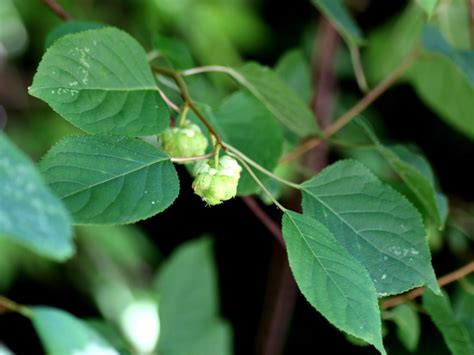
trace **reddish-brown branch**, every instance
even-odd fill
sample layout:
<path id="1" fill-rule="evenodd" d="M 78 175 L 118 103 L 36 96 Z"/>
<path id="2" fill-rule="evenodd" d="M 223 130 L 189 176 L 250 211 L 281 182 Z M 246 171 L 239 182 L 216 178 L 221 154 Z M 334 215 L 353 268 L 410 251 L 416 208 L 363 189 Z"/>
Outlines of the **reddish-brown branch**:
<path id="1" fill-rule="evenodd" d="M 282 353 L 296 302 L 297 296 L 297 287 L 289 266 L 286 252 L 280 248 L 276 248 L 273 256 L 269 274 L 262 318 L 257 341 L 257 355 L 277 355 Z M 334 59 L 337 51 L 339 40 L 336 30 L 328 21 L 322 19 L 317 33 L 319 37 L 316 43 L 314 60 L 312 64 L 313 84 L 315 93 L 311 105 L 320 126 L 324 128 L 329 122 L 332 111 L 336 82 L 334 67 Z M 327 147 L 322 146 L 321 148 L 312 152 L 305 163 L 307 169 L 317 172 L 326 166 L 328 152 Z M 293 210 L 300 210 L 299 200 L 294 197 L 290 204 Z"/>
<path id="2" fill-rule="evenodd" d="M 438 281 L 439 286 L 442 287 L 448 284 L 458 280 L 468 275 L 474 271 L 474 261 L 450 273 L 439 278 Z M 398 305 L 402 303 L 407 301 L 412 300 L 420 296 L 424 293 L 425 287 L 415 289 L 405 294 L 388 299 L 382 302 L 382 308 L 387 309 Z"/>
<path id="3" fill-rule="evenodd" d="M 61 5 L 54 0 L 42 0 L 43 4 L 49 8 L 53 13 L 57 15 L 60 19 L 65 21 L 72 20 L 73 18 Z"/>
<path id="4" fill-rule="evenodd" d="M 292 160 L 298 157 L 319 145 L 324 141 L 330 138 L 359 114 L 362 112 L 393 85 L 408 68 L 413 64 L 419 53 L 418 49 L 410 54 L 401 64 L 378 85 L 373 89 L 348 111 L 334 121 L 333 123 L 323 130 L 323 139 L 315 137 L 311 138 L 280 159 L 280 163 L 284 163 Z"/>

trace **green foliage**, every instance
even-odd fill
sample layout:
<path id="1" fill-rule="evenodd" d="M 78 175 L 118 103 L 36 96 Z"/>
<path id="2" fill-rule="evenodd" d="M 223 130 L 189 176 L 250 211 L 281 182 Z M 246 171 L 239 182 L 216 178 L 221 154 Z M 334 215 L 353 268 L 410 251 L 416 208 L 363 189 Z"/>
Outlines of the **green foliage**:
<path id="1" fill-rule="evenodd" d="M 352 18 L 348 11 L 345 7 L 342 0 L 312 0 L 313 4 L 320 9 L 325 16 L 332 21 L 335 26 L 348 43 L 356 45 L 364 44 L 364 40 L 362 32 L 358 26 Z"/>
<path id="2" fill-rule="evenodd" d="M 100 353 L 113 355 L 119 353 L 111 346 L 98 334 L 92 329 L 87 326 L 84 322 L 61 310 L 48 307 L 31 307 L 30 310 L 32 322 L 42 342 L 47 353 L 51 355 L 78 354 Z"/>
<path id="3" fill-rule="evenodd" d="M 301 50 L 295 49 L 287 52 L 281 57 L 275 67 L 275 71 L 286 83 L 290 88 L 294 90 L 303 101 L 309 103 L 312 95 L 311 78 L 311 73 L 308 62 Z"/>
<path id="4" fill-rule="evenodd" d="M 413 307 L 409 305 L 405 304 L 401 304 L 396 307 L 392 310 L 386 312 L 385 318 L 392 321 L 396 324 L 397 328 L 397 336 L 402 343 L 409 351 L 413 353 L 417 349 L 419 341 L 421 328 L 419 315 Z"/>
<path id="5" fill-rule="evenodd" d="M 449 349 L 453 355 L 466 355 L 474 353 L 474 347 L 470 340 L 468 333 L 464 325 L 457 320 L 450 305 L 449 300 L 445 294 L 436 295 L 427 290 L 423 296 L 423 305 L 426 310 L 441 333 Z"/>
<path id="6" fill-rule="evenodd" d="M 248 93 L 239 91 L 226 98 L 219 107 L 215 110 L 210 118 L 216 129 L 221 136 L 223 140 L 239 150 L 263 167 L 272 171 L 276 166 L 282 152 L 283 138 L 281 129 L 273 118 L 271 113 L 256 99 Z M 238 195 L 248 195 L 256 192 L 258 187 L 253 179 L 247 171 L 243 171 L 239 182 L 238 191 Z M 259 172 L 255 172 L 261 180 L 265 181 L 269 177 Z M 266 149 L 260 149 L 263 145 Z M 251 130 L 246 128 L 252 126 Z"/>
<path id="7" fill-rule="evenodd" d="M 230 329 L 218 316 L 218 298 L 216 272 L 212 254 L 212 242 L 207 238 L 203 238 L 186 243 L 178 248 L 166 263 L 162 266 L 155 282 L 155 287 L 158 297 L 161 328 L 158 352 L 171 355 L 177 355 L 189 353 L 198 355 L 213 354 L 230 354 L 231 337 L 229 333 Z M 213 352 L 206 352 L 210 347 Z M 215 343 L 215 349 L 210 345 Z"/>
<path id="8" fill-rule="evenodd" d="M 382 341 L 380 316 L 377 301 L 377 293 L 370 276 L 361 264 L 341 246 L 335 237 L 324 225 L 313 219 L 288 210 L 283 216 L 283 234 L 287 248 L 290 265 L 299 287 L 306 299 L 333 324 L 340 329 L 375 346 L 381 353 L 385 354 Z"/>
<path id="9" fill-rule="evenodd" d="M 174 168 L 167 155 L 151 145 L 136 139 L 116 136 L 85 136 L 83 137 L 67 137 L 54 146 L 40 162 L 40 169 L 48 185 L 65 204 L 71 213 L 76 224 L 121 224 L 130 223 L 153 216 L 170 206 L 179 193 L 179 181 Z"/>
<path id="10" fill-rule="evenodd" d="M 231 69 L 229 73 L 238 83 L 250 91 L 256 98 L 260 100 L 280 123 L 285 127 L 299 136 L 302 137 L 317 133 L 317 129 L 313 115 L 306 104 L 287 85 L 282 79 L 269 68 L 260 65 L 256 63 L 250 62 L 239 68 Z"/>
<path id="11" fill-rule="evenodd" d="M 69 215 L 63 206 L 45 185 L 32 163 L 0 132 L 0 150 L 2 154 L 0 160 L 0 181 L 2 182 L 0 190 L 0 236 L 8 238 L 42 255 L 59 261 L 63 261 L 71 256 L 75 250 L 71 240 L 72 238 L 71 221 Z"/>
<path id="12" fill-rule="evenodd" d="M 403 183 L 406 187 L 405 194 L 425 216 L 432 220 L 439 229 L 443 229 L 447 216 L 447 201 L 445 196 L 436 190 L 435 178 L 431 167 L 429 163 L 422 155 L 403 145 L 395 145 L 387 146 L 383 145 L 369 126 L 364 120 L 355 120 L 352 125 L 351 135 L 348 138 L 341 134 L 343 142 L 362 146 L 366 149 L 370 149 L 376 151 L 387 164 L 393 172 Z"/>
<path id="13" fill-rule="evenodd" d="M 423 304 L 453 354 L 471 354 L 474 350 L 469 334 L 472 297 L 455 295 L 455 313 L 439 288 L 431 262 L 428 237 L 432 251 L 442 245 L 445 225 L 448 241 L 462 235 L 454 253 L 462 259 L 467 255 L 474 217 L 464 210 L 464 201 L 449 204 L 427 159 L 412 144 L 383 143 L 369 126 L 357 117 L 396 81 L 408 83 L 428 108 L 467 137 L 474 138 L 474 61 L 467 0 L 411 0 L 401 13 L 368 34 L 368 41 L 342 0 L 309 0 L 336 28 L 351 49 L 331 58 L 340 81 L 341 103 L 333 89 L 333 75 L 318 77 L 320 63 L 306 54 L 314 51 L 314 24 L 302 26 L 304 43 L 288 43 L 303 48 L 287 51 L 272 69 L 254 62 L 242 63 L 240 48 L 251 57 L 263 48 L 269 33 L 251 6 L 242 1 L 164 0 L 131 5 L 126 1 L 116 5 L 131 12 L 119 19 L 107 18 L 112 23 L 134 22 L 131 31 L 152 49 L 148 52 L 134 38 L 120 30 L 93 22 L 69 21 L 53 28 L 46 39 L 46 49 L 28 93 L 40 99 L 71 124 L 91 135 L 79 135 L 66 122 L 50 134 L 43 106 L 36 107 L 26 121 L 16 120 L 14 102 L 9 136 L 22 138 L 19 127 L 33 124 L 21 145 L 35 157 L 60 138 L 39 163 L 39 172 L 0 132 L 0 237 L 0 286 L 6 288 L 25 265 L 13 259 L 31 257 L 22 247 L 59 262 L 74 254 L 71 225 L 109 225 L 104 227 L 79 227 L 77 256 L 64 267 L 74 277 L 73 283 L 92 298 L 104 319 L 86 323 L 56 308 L 20 306 L 0 296 L 0 311 L 15 311 L 30 318 L 48 354 L 108 353 L 155 352 L 165 355 L 230 355 L 232 351 L 232 327 L 220 317 L 216 267 L 210 238 L 196 239 L 178 247 L 152 280 L 159 253 L 150 239 L 132 227 L 112 226 L 137 222 L 162 212 L 177 200 L 180 184 L 174 164 L 185 163 L 195 179 L 191 186 L 207 205 L 217 205 L 236 196 L 257 195 L 276 205 L 283 214 L 282 233 L 293 277 L 307 301 L 354 344 L 374 346 L 380 353 L 393 352 L 382 319 L 394 321 L 398 338 L 408 351 L 423 350 L 418 309 L 404 303 L 389 311 L 383 299 L 381 317 L 378 299 L 427 285 Z M 317 105 L 335 102 L 337 115 L 350 93 L 353 75 L 346 75 L 352 59 L 359 83 L 365 71 L 373 89 L 337 122 L 324 122 L 325 138 L 309 105 L 316 93 Z M 22 23 L 10 0 L 0 7 L 0 30 L 6 29 L 8 37 L 0 32 L 0 57 L 15 55 L 26 42 Z M 340 160 L 315 175 L 315 166 L 338 157 L 329 153 L 332 146 L 341 147 L 342 153 L 360 160 Z M 15 6 L 32 16 L 38 8 L 17 2 Z M 195 222 L 194 210 L 186 210 L 179 222 Z M 255 213 L 273 231 L 277 228 L 260 210 Z M 30 42 L 43 51 L 43 32 Z M 38 266 L 37 279 L 43 277 L 52 265 Z M 301 192 L 303 215 L 294 211 Z M 289 45 L 284 37 L 277 37 L 279 50 Z M 293 190 L 289 200 L 282 199 L 284 188 Z M 318 144 L 320 148 L 303 157 L 304 152 Z M 15 72 L 7 62 L 6 79 Z M 369 119 L 382 121 L 372 109 Z M 239 216 L 231 215 L 228 220 L 240 224 Z M 73 17 L 86 17 L 86 7 Z M 29 269 L 39 265 L 28 259 Z M 5 114 L 0 106 L 2 128 Z"/>
<path id="14" fill-rule="evenodd" d="M 57 40 L 46 52 L 35 76 L 28 93 L 47 102 L 54 110 L 73 124 L 89 133 L 103 133 L 133 136 L 156 134 L 164 130 L 168 124 L 168 110 L 160 95 L 143 49 L 134 39 L 124 32 L 113 28 L 93 30 L 68 35 Z"/>
<path id="15" fill-rule="evenodd" d="M 418 286 L 425 285 L 438 292 L 439 290 L 431 264 L 431 259 L 421 218 L 417 210 L 397 192 L 381 182 L 363 164 L 350 160 L 345 160 L 332 165 L 313 178 L 302 184 L 303 204 L 304 214 L 317 220 L 327 227 L 343 246 L 366 267 L 380 296 L 385 296 L 400 293 Z"/>
<path id="16" fill-rule="evenodd" d="M 417 2 L 425 11 L 430 17 L 434 12 L 439 2 L 439 0 L 417 0 Z"/>

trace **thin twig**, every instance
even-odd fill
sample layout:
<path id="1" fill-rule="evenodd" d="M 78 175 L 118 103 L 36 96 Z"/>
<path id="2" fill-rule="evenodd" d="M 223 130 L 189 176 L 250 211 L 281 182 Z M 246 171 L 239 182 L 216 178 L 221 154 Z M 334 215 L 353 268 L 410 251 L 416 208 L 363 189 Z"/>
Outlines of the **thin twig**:
<path id="1" fill-rule="evenodd" d="M 172 109 L 177 112 L 180 112 L 178 105 L 177 105 L 170 99 L 169 98 L 162 90 L 158 88 L 158 91 L 160 95 L 168 106 Z"/>
<path id="2" fill-rule="evenodd" d="M 262 209 L 258 203 L 252 196 L 241 197 L 242 200 L 253 213 L 267 229 L 274 237 L 279 244 L 285 249 L 285 246 L 280 226 Z"/>
<path id="3" fill-rule="evenodd" d="M 363 67 L 360 55 L 359 47 L 355 45 L 351 44 L 349 44 L 349 48 L 352 61 L 353 68 L 357 83 L 359 87 L 363 93 L 367 93 L 368 89 L 369 89 L 368 86 Z"/>
<path id="4" fill-rule="evenodd" d="M 442 287 L 448 284 L 458 280 L 466 276 L 474 271 L 474 261 L 450 273 L 439 278 L 438 281 L 439 286 Z M 382 302 L 382 308 L 387 309 L 398 305 L 407 301 L 412 300 L 420 296 L 424 293 L 425 289 L 424 287 L 413 290 L 405 294 L 388 299 Z"/>
<path id="5" fill-rule="evenodd" d="M 177 157 L 173 157 L 170 159 L 172 162 L 179 163 L 186 162 L 197 161 L 205 159 L 207 159 L 213 156 L 215 154 L 212 152 L 207 154 L 198 156 L 182 158 Z"/>
<path id="6" fill-rule="evenodd" d="M 235 155 L 261 172 L 265 174 L 271 178 L 283 184 L 298 190 L 301 189 L 301 186 L 297 184 L 285 179 L 278 176 L 274 174 L 257 163 L 237 149 L 227 143 L 224 143 L 230 152 L 234 153 Z"/>
<path id="7" fill-rule="evenodd" d="M 56 15 L 62 20 L 67 21 L 72 20 L 73 18 L 61 5 L 54 0 L 42 0 L 43 4 L 46 6 Z"/>
<path id="8" fill-rule="evenodd" d="M 363 111 L 392 86 L 401 76 L 411 66 L 418 56 L 420 50 L 416 49 L 408 55 L 402 63 L 393 71 L 378 85 L 373 89 L 348 111 L 338 118 L 329 126 L 323 131 L 323 138 L 312 137 L 308 140 L 280 159 L 280 163 L 286 163 L 298 157 L 317 146 L 321 143 L 328 139 L 349 123 L 359 114 Z"/>
<path id="9" fill-rule="evenodd" d="M 264 193 L 266 193 L 273 203 L 283 212 L 287 211 L 287 209 L 277 201 L 277 200 L 273 195 L 255 174 L 251 168 L 246 162 L 243 158 L 234 153 L 230 152 L 227 154 L 234 157 L 240 161 L 240 162 L 251 176 L 259 187 L 261 188 Z"/>
<path id="10" fill-rule="evenodd" d="M 159 74 L 167 76 L 171 78 L 175 81 L 178 86 L 181 95 L 183 99 L 194 113 L 201 121 L 206 127 L 210 133 L 215 138 L 217 143 L 226 151 L 225 145 L 214 128 L 207 119 L 201 112 L 197 106 L 193 102 L 186 85 L 180 73 L 170 69 L 153 67 L 153 71 Z"/>
<path id="11" fill-rule="evenodd" d="M 26 307 L 22 306 L 7 298 L 3 296 L 0 296 L 0 314 L 4 312 L 15 312 L 23 315 L 27 317 L 31 316 L 30 315 L 30 312 Z"/>

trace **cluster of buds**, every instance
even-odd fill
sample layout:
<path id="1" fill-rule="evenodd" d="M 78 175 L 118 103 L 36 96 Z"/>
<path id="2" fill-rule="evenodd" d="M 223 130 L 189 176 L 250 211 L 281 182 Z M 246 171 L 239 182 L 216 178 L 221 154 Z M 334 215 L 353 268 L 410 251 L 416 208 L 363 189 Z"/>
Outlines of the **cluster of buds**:
<path id="1" fill-rule="evenodd" d="M 236 196 L 238 183 L 242 169 L 236 160 L 231 157 L 226 155 L 219 157 L 216 151 L 216 158 L 211 160 L 207 159 L 198 161 L 194 168 L 195 179 L 192 186 L 195 193 L 201 197 L 208 205 L 217 205 Z M 169 128 L 161 134 L 161 146 L 164 151 L 174 158 L 190 158 L 200 156 L 205 154 L 208 146 L 208 140 L 199 127 L 199 126 L 185 119 L 181 121 L 178 127 Z M 192 161 L 184 161 L 183 164 L 192 163 Z"/>
<path id="2" fill-rule="evenodd" d="M 217 205 L 224 201 L 235 197 L 240 176 L 242 169 L 235 159 L 228 156 L 223 156 L 218 159 L 217 165 L 215 161 L 205 160 L 196 163 L 195 172 L 196 177 L 193 183 L 193 188 L 196 194 L 200 196 L 208 205 Z"/>
<path id="3" fill-rule="evenodd" d="M 186 158 L 204 155 L 208 146 L 208 140 L 202 132 L 199 126 L 187 120 L 178 127 L 169 128 L 162 133 L 161 138 L 161 146 L 163 150 L 173 157 L 178 158 Z"/>

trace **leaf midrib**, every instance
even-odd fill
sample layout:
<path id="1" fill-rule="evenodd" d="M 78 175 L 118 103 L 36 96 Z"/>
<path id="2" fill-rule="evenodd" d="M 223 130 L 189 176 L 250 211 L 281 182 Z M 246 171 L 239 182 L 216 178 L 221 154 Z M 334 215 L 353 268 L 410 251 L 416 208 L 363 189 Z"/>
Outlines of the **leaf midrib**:
<path id="1" fill-rule="evenodd" d="M 123 177 L 127 175 L 132 174 L 139 171 L 143 169 L 147 169 L 156 164 L 169 160 L 169 158 L 161 158 L 158 160 L 156 160 L 148 164 L 144 165 L 132 170 L 126 172 L 115 176 L 111 178 L 104 180 L 80 189 L 71 193 L 68 194 L 60 197 L 61 199 L 65 199 L 91 189 L 100 185 L 105 184 L 112 181 Z"/>

